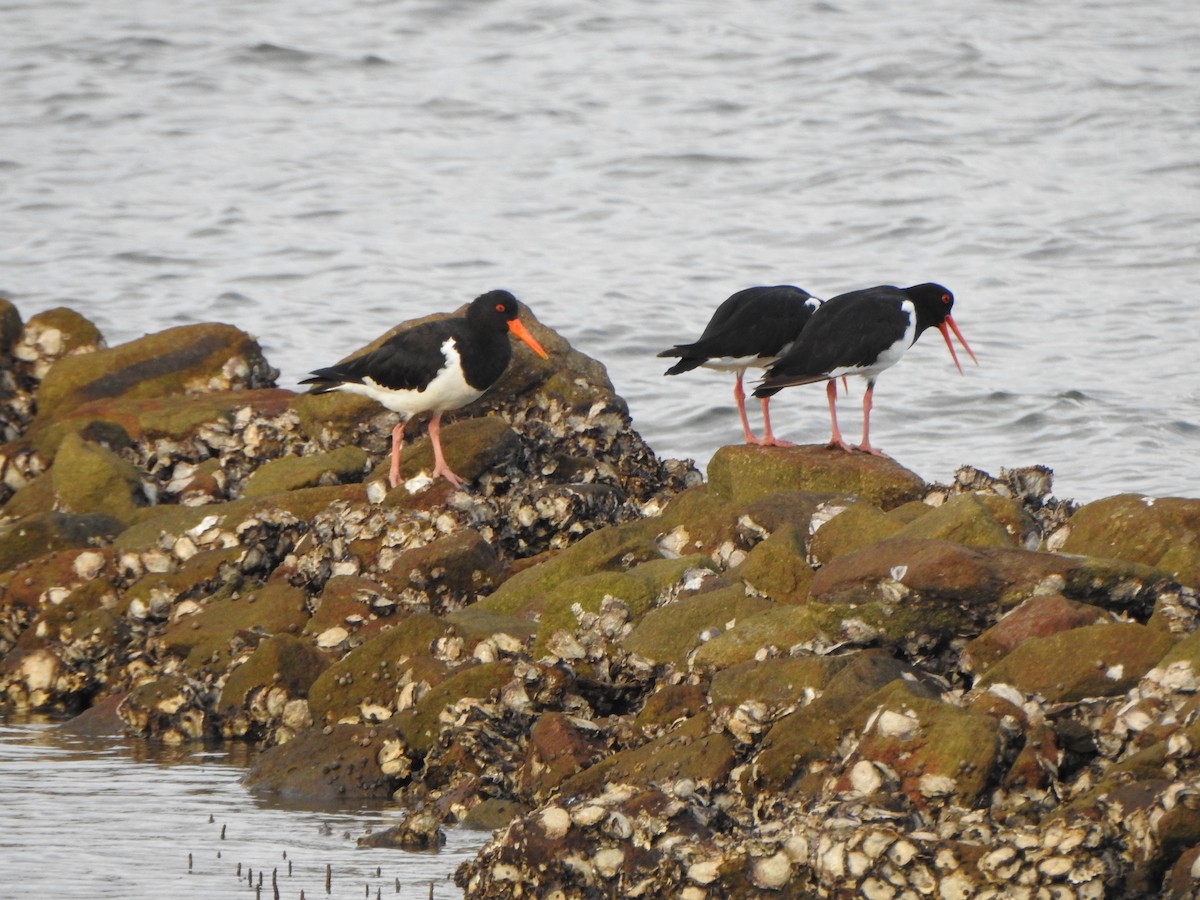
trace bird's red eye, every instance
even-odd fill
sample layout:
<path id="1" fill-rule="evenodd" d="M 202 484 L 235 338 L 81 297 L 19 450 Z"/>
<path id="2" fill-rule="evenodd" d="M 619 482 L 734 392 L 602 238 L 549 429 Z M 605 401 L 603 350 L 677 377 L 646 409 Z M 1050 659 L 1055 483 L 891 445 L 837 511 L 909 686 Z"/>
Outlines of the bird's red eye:
<path id="1" fill-rule="evenodd" d="M 502 313 L 506 311 L 505 304 L 501 303 L 497 303 L 495 307 L 496 311 Z"/>
<path id="2" fill-rule="evenodd" d="M 941 299 L 944 304 L 949 304 L 951 301 L 951 296 L 948 294 L 943 294 Z"/>

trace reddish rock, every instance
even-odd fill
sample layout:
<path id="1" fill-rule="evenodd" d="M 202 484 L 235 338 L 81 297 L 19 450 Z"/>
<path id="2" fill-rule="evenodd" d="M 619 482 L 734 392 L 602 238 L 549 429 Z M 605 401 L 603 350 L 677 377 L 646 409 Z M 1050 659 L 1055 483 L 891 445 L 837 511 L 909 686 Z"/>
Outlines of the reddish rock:
<path id="1" fill-rule="evenodd" d="M 965 670 L 983 672 L 1030 637 L 1043 637 L 1073 628 L 1112 621 L 1112 616 L 1103 609 L 1068 599 L 1059 594 L 1032 597 L 1010 612 L 994 626 L 966 645 L 962 658 Z"/>
<path id="2" fill-rule="evenodd" d="M 382 726 L 339 724 L 326 729 L 310 729 L 289 742 L 270 748 L 262 754 L 244 778 L 243 783 L 251 791 L 276 794 L 286 798 L 310 800 L 387 799 L 400 784 L 396 779 L 384 773 L 379 760 L 386 752 L 387 745 L 398 740 L 395 730 Z"/>
<path id="3" fill-rule="evenodd" d="M 515 782 L 522 795 L 540 803 L 551 795 L 564 780 L 594 763 L 603 755 L 605 744 L 592 733 L 581 729 L 562 713 L 548 712 L 538 717 L 530 730 L 525 757 L 515 777 Z"/>

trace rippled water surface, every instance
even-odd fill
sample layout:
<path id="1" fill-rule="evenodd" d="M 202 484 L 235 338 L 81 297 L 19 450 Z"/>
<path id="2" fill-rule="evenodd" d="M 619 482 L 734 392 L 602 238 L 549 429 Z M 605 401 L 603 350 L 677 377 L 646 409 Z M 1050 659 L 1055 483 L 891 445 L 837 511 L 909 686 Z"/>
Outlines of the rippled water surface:
<path id="1" fill-rule="evenodd" d="M 356 839 L 368 831 L 396 824 L 397 814 L 382 807 L 310 808 L 290 807 L 248 794 L 239 784 L 248 762 L 244 748 L 208 751 L 151 747 L 140 741 L 72 736 L 48 725 L 0 724 L 0 794 L 4 799 L 0 825 L 0 897 L 64 900 L 199 900 L 254 897 L 262 874 L 262 897 L 298 898 L 303 890 L 307 898 L 430 898 L 462 897 L 447 876 L 485 840 L 480 833 L 450 831 L 445 850 L 427 855 L 357 847 Z M 327 865 L 330 871 L 330 893 L 325 890 Z"/>
<path id="2" fill-rule="evenodd" d="M 667 379 L 655 351 L 695 336 L 719 300 L 748 284 L 794 282 L 823 297 L 876 283 L 944 282 L 957 293 L 956 316 L 982 363 L 960 378 L 934 335 L 879 381 L 873 439 L 927 479 L 944 480 L 964 461 L 989 469 L 1040 462 L 1057 470 L 1056 494 L 1086 500 L 1120 491 L 1200 495 L 1200 374 L 1196 360 L 1200 176 L 1195 127 L 1200 108 L 1200 17 L 1193 0 L 958 3 L 951 0 L 689 3 L 440 0 L 266 4 L 229 0 L 200 4 L 8 0 L 0 44 L 0 287 L 26 315 L 64 303 L 84 311 L 115 343 L 174 324 L 223 319 L 260 336 L 286 387 L 406 318 L 455 307 L 486 289 L 506 285 L 582 350 L 604 361 L 642 431 L 661 454 L 706 460 L 719 445 L 741 440 L 727 376 L 703 372 Z M 804 443 L 825 440 L 829 428 L 820 387 L 793 388 L 776 399 L 778 433 Z M 844 422 L 853 436 L 862 386 L 854 384 Z"/>

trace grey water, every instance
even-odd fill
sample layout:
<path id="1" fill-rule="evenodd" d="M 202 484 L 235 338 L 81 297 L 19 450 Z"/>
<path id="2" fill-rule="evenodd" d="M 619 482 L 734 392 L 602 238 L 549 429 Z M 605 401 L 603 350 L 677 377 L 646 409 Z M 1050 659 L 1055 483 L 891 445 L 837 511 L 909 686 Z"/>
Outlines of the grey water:
<path id="1" fill-rule="evenodd" d="M 417 853 L 357 847 L 357 838 L 397 823 L 397 811 L 380 803 L 306 807 L 248 794 L 239 783 L 254 752 L 236 745 L 210 749 L 155 746 L 137 739 L 74 736 L 49 723 L 0 723 L 0 793 L 5 799 L 0 829 L 0 899 L 51 898 L 58 900 L 111 900 L 191 898 L 239 900 L 260 895 L 295 900 L 303 891 L 307 898 L 451 898 L 463 895 L 449 879 L 457 865 L 475 852 L 488 835 L 451 829 L 441 852 Z M 330 891 L 325 891 L 328 866 Z"/>
<path id="2" fill-rule="evenodd" d="M 940 281 L 956 293 L 955 317 L 980 360 L 960 377 L 934 334 L 878 380 L 871 439 L 926 480 L 949 481 L 957 467 L 1052 466 L 1057 496 L 1086 501 L 1129 490 L 1155 496 L 1200 496 L 1200 141 L 1200 10 L 1192 0 L 1064 0 L 1060 3 L 848 0 L 711 2 L 499 0 L 300 0 L 296 3 L 0 0 L 0 289 L 25 315 L 67 304 L 94 320 L 113 344 L 179 324 L 225 320 L 259 337 L 285 388 L 407 318 L 455 308 L 490 287 L 508 287 L 579 349 L 603 361 L 642 433 L 661 455 L 707 461 L 718 447 L 741 440 L 729 375 L 700 371 L 665 379 L 657 351 L 695 337 L 720 300 L 749 284 L 795 283 L 823 297 L 874 284 Z M 42 829 L 43 839 L 20 850 L 46 862 L 3 869 L 57 897 L 70 887 L 67 832 L 77 808 L 62 798 L 104 788 L 87 840 L 148 828 L 141 843 L 109 847 L 110 857 L 174 872 L 178 896 L 208 896 L 206 875 L 182 876 L 173 848 L 213 846 L 207 811 L 273 816 L 269 828 L 293 835 L 316 821 L 254 806 L 219 760 L 155 765 L 152 794 L 101 768 L 74 789 L 59 786 L 74 770 L 103 765 L 85 755 L 45 753 L 0 825 L 11 835 Z M 811 386 L 784 390 L 771 405 L 776 434 L 800 443 L 829 436 L 824 390 Z M 856 436 L 862 386 L 853 382 L 840 414 L 847 437 Z M 145 797 L 149 812 L 115 802 L 123 792 Z"/>

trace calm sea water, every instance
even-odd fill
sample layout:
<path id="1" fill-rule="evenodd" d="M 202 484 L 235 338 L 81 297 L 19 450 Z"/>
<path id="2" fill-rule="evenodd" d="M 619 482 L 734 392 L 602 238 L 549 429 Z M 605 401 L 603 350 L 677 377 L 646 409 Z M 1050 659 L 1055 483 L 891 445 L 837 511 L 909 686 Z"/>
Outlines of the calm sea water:
<path id="1" fill-rule="evenodd" d="M 1200 313 L 1199 13 L 1193 0 L 957 3 L 952 0 L 690 3 L 409 0 L 267 4 L 238 0 L 166 5 L 148 0 L 0 0 L 0 289 L 25 315 L 66 304 L 93 318 L 113 344 L 181 323 L 226 320 L 259 336 L 286 386 L 409 317 L 454 308 L 487 288 L 507 286 L 580 349 L 605 362 L 642 432 L 661 455 L 707 460 L 718 446 L 741 440 L 728 376 L 704 371 L 667 379 L 656 351 L 696 336 L 720 300 L 749 284 L 792 282 L 824 297 L 871 284 L 941 281 L 957 293 L 956 317 L 982 363 L 959 377 L 935 334 L 879 380 L 872 435 L 876 443 L 929 480 L 947 480 L 963 462 L 989 469 L 1038 463 L 1055 468 L 1057 496 L 1088 500 L 1124 491 L 1200 497 Z M 317 835 L 323 816 L 262 807 L 239 790 L 237 769 L 208 755 L 130 763 L 128 750 L 65 747 L 23 730 L 0 740 L 4 879 L 46 896 L 234 896 L 230 862 L 274 869 L 282 851 L 320 869 L 350 842 Z M 774 403 L 776 433 L 802 443 L 827 439 L 824 391 L 818 386 L 785 390 Z M 853 384 L 842 426 L 854 436 L 861 386 Z M 102 874 L 103 886 L 80 887 L 83 861 Z M 214 839 L 216 823 L 228 823 L 241 845 Z M 362 881 L 377 857 L 351 852 Z"/>
<path id="2" fill-rule="evenodd" d="M 0 792 L 5 800 L 0 822 L 0 899 L 49 898 L 56 900 L 156 900 L 179 898 L 242 900 L 255 897 L 261 872 L 263 897 L 299 898 L 373 898 L 377 896 L 413 900 L 462 897 L 448 876 L 483 843 L 486 834 L 450 830 L 442 852 L 417 854 L 357 847 L 356 838 L 397 823 L 396 813 L 380 806 L 324 808 L 286 806 L 248 794 L 239 784 L 250 759 L 239 751 L 155 747 L 134 740 L 72 736 L 46 724 L 0 724 Z M 330 892 L 324 890 L 328 865 Z"/>

